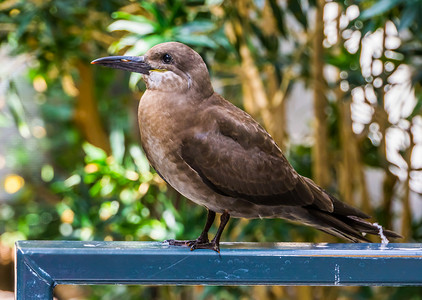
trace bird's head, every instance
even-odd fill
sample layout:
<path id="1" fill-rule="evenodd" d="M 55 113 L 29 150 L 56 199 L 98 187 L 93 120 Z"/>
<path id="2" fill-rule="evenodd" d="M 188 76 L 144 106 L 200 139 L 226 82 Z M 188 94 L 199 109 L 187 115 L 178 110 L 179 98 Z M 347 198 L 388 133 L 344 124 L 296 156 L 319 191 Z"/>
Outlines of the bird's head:
<path id="1" fill-rule="evenodd" d="M 210 96 L 213 92 L 207 68 L 203 60 L 199 54 L 189 47 L 181 43 L 175 42 L 168 42 L 154 46 L 143 56 L 113 56 L 96 59 L 90 63 L 101 65 L 112 68 L 120 69 L 143 74 L 148 89 L 166 92 L 185 92 L 193 91 L 198 92 L 204 96 Z"/>

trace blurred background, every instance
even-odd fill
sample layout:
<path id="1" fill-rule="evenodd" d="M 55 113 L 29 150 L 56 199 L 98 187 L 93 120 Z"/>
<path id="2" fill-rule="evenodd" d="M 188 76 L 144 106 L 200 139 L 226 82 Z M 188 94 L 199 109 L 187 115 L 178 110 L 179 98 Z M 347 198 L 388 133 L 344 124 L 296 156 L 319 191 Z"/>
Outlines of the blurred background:
<path id="1" fill-rule="evenodd" d="M 116 0 L 5 0 L 0 4 L 0 290 L 13 290 L 13 247 L 15 241 L 27 239 L 133 241 L 196 238 L 202 230 L 206 215 L 205 209 L 191 203 L 165 184 L 150 167 L 140 146 L 137 119 L 137 104 L 145 88 L 139 75 L 89 65 L 92 59 L 113 54 L 141 55 L 155 44 L 167 41 L 181 41 L 200 53 L 208 65 L 215 90 L 249 113 L 269 131 L 299 173 L 309 177 L 344 201 L 359 207 L 375 217 L 371 219 L 404 235 L 400 242 L 422 242 L 422 1 L 388 0 L 333 1 L 317 0 L 172 0 L 138 1 Z M 55 289 L 58 299 L 402 299 L 422 299 L 422 288 L 356 287 L 152 287 L 129 286 L 60 286 Z M 253 241 L 340 242 L 315 230 L 280 220 L 257 220 L 231 219 L 222 241 Z"/>

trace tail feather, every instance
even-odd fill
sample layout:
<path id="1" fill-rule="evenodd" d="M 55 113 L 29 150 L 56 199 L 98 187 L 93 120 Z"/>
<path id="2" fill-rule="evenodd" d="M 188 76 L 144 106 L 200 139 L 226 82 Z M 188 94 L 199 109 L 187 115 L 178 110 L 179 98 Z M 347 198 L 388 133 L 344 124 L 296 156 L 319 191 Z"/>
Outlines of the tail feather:
<path id="1" fill-rule="evenodd" d="M 375 235 L 379 235 L 379 228 L 373 224 L 365 220 L 360 219 L 359 217 L 353 216 L 348 216 L 347 218 L 352 226 L 361 232 L 367 233 Z M 383 228 L 383 233 L 386 237 L 393 238 L 402 238 L 402 236 L 393 231 Z"/>
<path id="2" fill-rule="evenodd" d="M 360 210 L 356 208 L 338 200 L 332 196 L 330 194 L 330 197 L 333 201 L 334 209 L 333 213 L 340 215 L 349 216 L 356 216 L 363 219 L 368 219 L 371 217 Z"/>
<path id="3" fill-rule="evenodd" d="M 328 195 L 333 203 L 333 212 L 328 212 L 320 209 L 314 205 L 307 207 L 309 214 L 311 215 L 314 222 L 314 226 L 323 231 L 332 235 L 346 239 L 353 242 L 371 242 L 362 233 L 374 235 L 379 235 L 379 227 L 365 220 L 371 217 L 369 216 L 358 209 L 338 200 L 324 191 L 323 192 Z M 383 229 L 383 234 L 389 238 L 401 238 L 403 237 L 391 230 Z"/>
<path id="4" fill-rule="evenodd" d="M 369 216 L 358 209 L 345 203 L 340 201 L 336 198 L 328 193 L 323 189 L 316 184 L 310 179 L 302 176 L 302 178 L 306 183 L 310 189 L 314 197 L 314 201 L 313 206 L 314 206 L 324 211 L 331 212 L 341 215 L 351 215 L 366 219 L 371 218 Z"/>
<path id="5" fill-rule="evenodd" d="M 311 214 L 318 222 L 314 225 L 319 229 L 330 234 L 356 243 L 361 242 L 371 242 L 367 238 L 362 235 L 360 230 L 359 230 L 352 225 L 345 221 L 337 215 L 328 213 L 318 210 L 314 210 L 309 211 Z"/>

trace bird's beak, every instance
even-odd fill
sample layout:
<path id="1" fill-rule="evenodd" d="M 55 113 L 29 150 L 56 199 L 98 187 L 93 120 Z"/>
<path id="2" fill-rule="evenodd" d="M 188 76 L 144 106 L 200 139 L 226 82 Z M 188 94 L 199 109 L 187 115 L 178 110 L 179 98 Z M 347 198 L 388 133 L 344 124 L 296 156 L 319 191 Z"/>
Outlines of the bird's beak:
<path id="1" fill-rule="evenodd" d="M 96 64 L 104 66 L 111 68 L 120 69 L 143 74 L 149 74 L 149 72 L 152 68 L 149 64 L 145 62 L 144 56 L 110 56 L 96 59 L 91 62 L 91 64 Z"/>

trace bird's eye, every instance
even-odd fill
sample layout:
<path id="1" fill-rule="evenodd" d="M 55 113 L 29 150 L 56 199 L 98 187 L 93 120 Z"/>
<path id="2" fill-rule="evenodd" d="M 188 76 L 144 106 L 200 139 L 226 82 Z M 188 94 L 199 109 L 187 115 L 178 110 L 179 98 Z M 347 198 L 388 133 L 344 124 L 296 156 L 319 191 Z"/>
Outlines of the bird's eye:
<path id="1" fill-rule="evenodd" d="M 167 53 L 163 55 L 162 60 L 164 63 L 169 64 L 172 60 L 172 58 L 170 54 Z"/>

